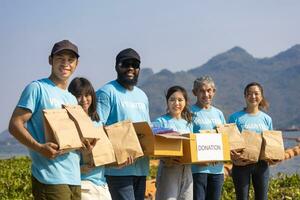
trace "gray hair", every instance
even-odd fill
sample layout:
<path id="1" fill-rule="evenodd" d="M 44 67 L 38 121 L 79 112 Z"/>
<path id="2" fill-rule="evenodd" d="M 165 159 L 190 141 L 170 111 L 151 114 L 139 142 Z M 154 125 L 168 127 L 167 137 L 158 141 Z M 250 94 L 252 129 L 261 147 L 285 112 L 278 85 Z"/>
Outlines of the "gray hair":
<path id="1" fill-rule="evenodd" d="M 194 81 L 193 90 L 197 90 L 199 88 L 203 85 L 209 85 L 213 88 L 216 89 L 215 83 L 214 82 L 211 76 L 205 75 L 207 76 L 203 76 L 199 78 L 198 78 Z"/>

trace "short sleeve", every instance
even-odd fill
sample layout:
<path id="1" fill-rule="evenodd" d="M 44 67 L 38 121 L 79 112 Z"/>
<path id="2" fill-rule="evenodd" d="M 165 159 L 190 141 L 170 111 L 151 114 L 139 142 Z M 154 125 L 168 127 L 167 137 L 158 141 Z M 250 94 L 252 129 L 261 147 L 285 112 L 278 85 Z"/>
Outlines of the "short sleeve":
<path id="1" fill-rule="evenodd" d="M 104 91 L 100 90 L 97 93 L 97 112 L 99 115 L 100 119 L 103 124 L 107 124 L 106 123 L 109 117 L 111 109 L 110 97 L 104 92 Z"/>
<path id="2" fill-rule="evenodd" d="M 26 87 L 23 91 L 19 100 L 17 107 L 24 108 L 29 110 L 33 113 L 38 109 L 39 101 L 40 103 L 41 93 L 41 87 L 37 81 L 35 81 L 26 86 Z"/>
<path id="3" fill-rule="evenodd" d="M 230 115 L 228 122 L 229 123 L 236 123 L 236 119 L 235 119 L 234 115 Z"/>

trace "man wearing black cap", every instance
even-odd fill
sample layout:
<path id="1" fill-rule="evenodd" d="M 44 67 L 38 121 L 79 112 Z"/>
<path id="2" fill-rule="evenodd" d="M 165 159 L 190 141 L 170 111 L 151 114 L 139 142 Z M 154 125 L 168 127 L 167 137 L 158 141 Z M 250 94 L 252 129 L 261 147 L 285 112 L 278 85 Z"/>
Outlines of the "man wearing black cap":
<path id="1" fill-rule="evenodd" d="M 67 90 L 68 80 L 75 70 L 78 64 L 78 59 L 79 55 L 77 46 L 66 39 L 55 44 L 52 49 L 49 59 L 49 63 L 52 67 L 50 77 L 31 82 L 24 90 L 12 115 L 9 125 L 9 130 L 12 135 L 23 144 L 29 148 L 30 155 L 32 162 L 32 190 L 34 199 L 44 200 L 48 199 L 65 200 L 74 200 L 81 199 L 80 182 L 80 176 L 79 155 L 75 152 L 71 152 L 63 154 L 58 149 L 58 145 L 51 142 L 46 142 L 45 139 L 42 110 L 47 109 L 61 108 L 63 104 L 77 104 L 76 98 Z"/>
<path id="2" fill-rule="evenodd" d="M 98 104 L 97 111 L 100 115 L 100 119 L 107 125 L 128 119 L 134 122 L 146 121 L 150 123 L 148 98 L 144 92 L 136 86 L 138 79 L 140 68 L 140 56 L 134 49 L 129 48 L 123 50 L 117 55 L 115 69 L 117 73 L 117 79 L 110 82 L 97 91 L 97 98 Z M 143 157 L 134 161 L 130 158 L 128 158 L 128 165 L 122 168 L 107 168 L 105 172 L 110 192 L 113 200 L 144 200 L 146 177 L 148 175 L 149 167 L 149 161 L 148 157 Z"/>

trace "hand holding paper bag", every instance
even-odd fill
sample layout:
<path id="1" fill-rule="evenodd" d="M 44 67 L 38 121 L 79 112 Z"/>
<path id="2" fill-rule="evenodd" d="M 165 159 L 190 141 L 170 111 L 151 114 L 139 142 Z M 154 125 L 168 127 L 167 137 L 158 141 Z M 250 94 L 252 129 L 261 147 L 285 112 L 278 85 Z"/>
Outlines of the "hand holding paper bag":
<path id="1" fill-rule="evenodd" d="M 131 156 L 134 159 L 138 158 L 144 155 L 134 128 L 132 122 L 128 120 L 126 120 L 104 127 L 109 138 L 111 142 L 116 156 L 116 160 L 118 165 L 128 162 L 128 158 Z"/>
<path id="2" fill-rule="evenodd" d="M 69 151 L 69 150 L 81 148 L 82 144 L 75 124 L 69 117 L 67 111 L 64 109 L 45 109 L 44 111 L 43 109 L 44 118 L 44 122 L 45 138 L 46 142 L 51 142 L 57 144 L 59 150 Z"/>

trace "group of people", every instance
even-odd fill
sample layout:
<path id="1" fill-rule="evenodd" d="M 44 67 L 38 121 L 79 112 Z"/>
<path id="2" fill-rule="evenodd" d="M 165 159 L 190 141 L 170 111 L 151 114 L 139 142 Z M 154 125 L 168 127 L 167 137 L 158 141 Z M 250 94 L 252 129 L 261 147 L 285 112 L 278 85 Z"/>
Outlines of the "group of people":
<path id="1" fill-rule="evenodd" d="M 43 110 L 61 108 L 62 104 L 79 104 L 91 119 L 95 126 L 106 125 L 129 119 L 133 122 L 147 121 L 150 125 L 148 96 L 136 85 L 139 77 L 141 58 L 135 50 L 130 48 L 122 50 L 116 57 L 115 69 L 117 73 L 117 78 L 95 91 L 89 80 L 79 77 L 73 79 L 69 85 L 69 80 L 78 65 L 79 55 L 78 47 L 67 39 L 54 44 L 49 59 L 49 63 L 52 67 L 50 77 L 31 82 L 23 91 L 11 118 L 9 125 L 9 131 L 15 138 L 29 148 L 30 155 L 32 162 L 32 191 L 34 199 L 45 200 L 75 200 L 79 199 L 130 200 L 143 200 L 146 188 L 146 177 L 149 171 L 149 158 L 145 156 L 135 160 L 131 157 L 127 157 L 127 162 L 119 167 L 91 167 L 84 170 L 81 166 L 81 152 L 77 150 L 64 153 L 60 151 L 58 145 L 45 140 L 43 121 Z M 210 76 L 204 76 L 195 80 L 192 91 L 196 98 L 195 104 L 190 106 L 187 91 L 182 86 L 174 86 L 169 88 L 166 95 L 167 108 L 166 113 L 154 120 L 153 124 L 182 133 L 201 133 L 201 130 L 214 130 L 217 125 L 226 123 L 223 113 L 211 104 L 217 89 L 213 80 Z M 175 158 L 166 157 L 160 159 L 156 180 L 156 199 L 161 200 L 189 199 L 202 200 L 217 200 L 221 198 L 224 179 L 222 163 L 183 165 Z M 247 129 L 261 134 L 263 130 L 272 130 L 272 120 L 262 109 L 268 109 L 268 103 L 265 99 L 262 86 L 258 83 L 254 82 L 247 85 L 244 91 L 246 107 L 231 115 L 228 122 L 237 124 L 240 131 Z M 256 199 L 267 199 L 269 172 L 268 162 L 263 161 L 257 163 L 244 166 L 233 166 L 232 175 L 237 199 L 248 199 L 249 190 L 251 179 L 254 187 Z M 97 141 L 95 140 L 85 145 L 90 151 Z"/>

